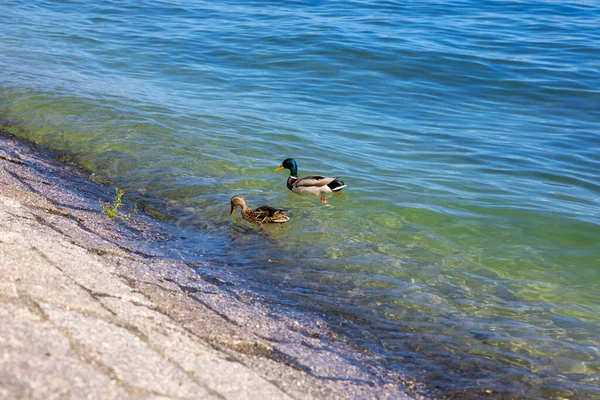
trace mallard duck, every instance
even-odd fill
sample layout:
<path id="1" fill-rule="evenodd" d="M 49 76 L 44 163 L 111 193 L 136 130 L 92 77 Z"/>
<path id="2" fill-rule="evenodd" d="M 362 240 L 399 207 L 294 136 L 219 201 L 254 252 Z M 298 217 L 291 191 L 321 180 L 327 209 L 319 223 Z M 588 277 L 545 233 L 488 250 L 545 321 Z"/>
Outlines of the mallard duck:
<path id="1" fill-rule="evenodd" d="M 236 195 L 231 198 L 231 211 L 230 215 L 234 213 L 237 207 L 241 206 L 241 214 L 244 220 L 261 225 L 261 228 L 264 223 L 286 223 L 290 218 L 284 214 L 288 210 L 274 208 L 269 206 L 262 206 L 255 209 L 252 209 L 247 206 L 245 200 L 240 196 Z"/>
<path id="2" fill-rule="evenodd" d="M 297 177 L 297 162 L 293 159 L 289 158 L 284 160 L 282 164 L 273 171 L 276 172 L 286 169 L 290 170 L 290 175 L 287 180 L 287 188 L 294 192 L 304 194 L 311 194 L 319 196 L 323 204 L 328 204 L 328 200 L 322 194 L 341 191 L 346 185 L 341 181 L 337 177 L 333 178 L 317 175 L 300 178 Z"/>

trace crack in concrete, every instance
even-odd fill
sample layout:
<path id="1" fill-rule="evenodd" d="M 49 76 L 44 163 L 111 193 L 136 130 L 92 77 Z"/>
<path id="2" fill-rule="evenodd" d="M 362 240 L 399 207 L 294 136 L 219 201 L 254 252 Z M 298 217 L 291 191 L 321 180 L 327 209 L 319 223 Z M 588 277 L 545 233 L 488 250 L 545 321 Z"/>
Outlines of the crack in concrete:
<path id="1" fill-rule="evenodd" d="M 56 264 L 42 251 L 32 246 L 32 250 L 39 254 L 46 262 L 58 270 L 73 283 L 89 294 L 99 306 L 111 314 L 114 318 L 108 319 L 104 317 L 87 313 L 81 315 L 91 316 L 105 322 L 124 329 L 130 333 L 184 374 L 191 380 L 218 398 L 224 399 L 226 398 L 211 388 L 204 382 L 193 374 L 184 368 L 160 349 L 155 347 L 150 341 L 148 336 L 132 323 L 125 323 L 119 319 L 118 315 L 99 300 L 101 298 L 113 298 L 121 301 L 128 302 L 139 307 L 144 307 L 160 314 L 164 316 L 175 325 L 176 323 L 171 317 L 161 312 L 156 308 L 152 308 L 138 302 L 125 300 L 123 298 L 105 293 L 96 292 L 84 286 L 78 282 Z M 39 305 L 38 303 L 29 296 L 25 296 L 30 300 L 31 307 L 35 306 L 36 314 L 48 321 L 58 330 L 62 332 L 69 340 L 74 351 L 80 348 L 84 350 L 88 348 L 74 339 L 68 330 L 56 326 Z M 119 375 L 112 369 L 94 358 L 87 355 L 89 350 L 83 358 L 91 365 L 100 365 L 102 370 L 109 376 L 115 380 L 120 382 L 122 386 L 126 386 Z M 150 393 L 163 396 L 166 394 L 156 392 L 148 391 Z M 187 330 L 183 330 L 188 334 Z"/>
<path id="2" fill-rule="evenodd" d="M 95 300 L 98 305 L 109 313 L 117 316 L 114 312 L 106 307 L 102 302 L 97 299 L 100 297 L 108 297 L 119 298 L 105 293 L 97 293 L 81 284 L 73 278 L 60 267 L 55 263 L 42 251 L 35 247 L 33 247 L 30 249 L 37 253 L 50 265 L 60 271 L 62 275 L 69 279 L 72 283 L 90 295 L 91 298 Z M 94 315 L 95 318 L 101 319 L 105 320 L 105 319 L 100 316 Z M 112 322 L 107 320 L 105 322 Z"/>
<path id="3" fill-rule="evenodd" d="M 72 351 L 77 355 L 79 359 L 110 378 L 114 382 L 122 388 L 127 394 L 134 394 L 140 389 L 131 387 L 125 383 L 120 375 L 112 368 L 99 360 L 100 357 L 91 354 L 96 352 L 94 349 L 82 343 L 73 337 L 72 333 L 67 329 L 56 325 L 35 300 L 31 299 L 31 300 L 36 306 L 36 307 L 43 316 L 44 320 L 48 322 L 54 329 L 62 334 L 67 340 Z"/>
<path id="4" fill-rule="evenodd" d="M 0 159 L 2 159 L 9 162 L 20 165 L 25 165 L 26 163 L 20 160 L 18 160 L 8 157 L 9 156 L 0 155 Z"/>
<path id="5" fill-rule="evenodd" d="M 71 349 L 78 356 L 81 361 L 85 362 L 95 369 L 100 371 L 116 383 L 129 394 L 134 395 L 147 395 L 151 394 L 172 399 L 187 399 L 186 397 L 170 396 L 165 393 L 133 387 L 127 384 L 119 374 L 112 368 L 101 361 L 99 356 L 94 356 L 95 349 L 84 344 L 74 338 L 70 330 L 56 325 L 34 298 L 25 293 L 18 293 L 20 301 L 13 303 L 25 305 L 27 309 L 47 322 L 57 331 L 61 333 L 68 341 Z M 115 317 L 110 319 L 88 312 L 79 314 L 101 320 L 107 323 L 126 330 L 141 341 L 150 349 L 156 352 L 157 354 L 183 373 L 190 379 L 218 398 L 224 399 L 226 398 L 213 390 L 200 380 L 181 367 L 177 362 L 168 357 L 150 343 L 149 338 L 136 326 L 132 324 L 124 323 L 118 319 L 118 315 L 108 308 L 98 300 L 98 297 L 108 297 L 117 299 L 121 301 L 128 301 L 121 298 L 103 293 L 97 293 L 81 285 L 66 274 L 61 268 L 57 266 L 42 252 L 36 249 L 45 260 L 71 280 L 75 284 L 90 294 L 99 305 Z"/>

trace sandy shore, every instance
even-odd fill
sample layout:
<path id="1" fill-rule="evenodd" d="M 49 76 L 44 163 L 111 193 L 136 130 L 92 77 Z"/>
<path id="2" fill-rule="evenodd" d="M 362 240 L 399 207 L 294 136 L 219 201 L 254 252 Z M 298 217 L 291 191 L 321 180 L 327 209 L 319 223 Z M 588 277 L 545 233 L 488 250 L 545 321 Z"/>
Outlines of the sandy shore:
<path id="1" fill-rule="evenodd" d="M 227 276 L 205 279 L 183 260 L 174 258 L 161 246 L 168 233 L 164 223 L 139 214 L 129 221 L 108 219 L 100 213 L 98 199 L 111 200 L 115 189 L 89 181 L 87 173 L 71 165 L 57 162 L 53 153 L 0 133 L 0 352 L 0 399 L 333 399 L 337 398 L 394 399 L 422 398 L 412 383 L 398 375 L 372 366 L 368 356 L 348 346 L 321 321 L 273 313 L 273 309 L 242 288 L 225 289 Z"/>

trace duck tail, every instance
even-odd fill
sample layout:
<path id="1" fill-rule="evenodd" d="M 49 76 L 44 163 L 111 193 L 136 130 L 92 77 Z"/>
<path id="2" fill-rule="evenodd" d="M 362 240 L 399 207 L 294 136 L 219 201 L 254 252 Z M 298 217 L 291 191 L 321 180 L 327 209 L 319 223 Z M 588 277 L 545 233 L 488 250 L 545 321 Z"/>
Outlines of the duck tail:
<path id="1" fill-rule="evenodd" d="M 346 185 L 343 181 L 336 179 L 327 185 L 333 192 L 337 192 L 342 190 L 342 189 L 346 187 Z"/>

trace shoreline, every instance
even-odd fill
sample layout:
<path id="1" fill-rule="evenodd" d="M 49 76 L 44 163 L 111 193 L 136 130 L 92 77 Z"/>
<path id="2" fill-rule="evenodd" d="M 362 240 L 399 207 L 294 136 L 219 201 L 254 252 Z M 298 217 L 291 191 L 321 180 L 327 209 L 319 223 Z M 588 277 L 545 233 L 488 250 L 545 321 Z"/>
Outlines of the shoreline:
<path id="1" fill-rule="evenodd" d="M 169 234 L 168 221 L 156 221 L 140 212 L 130 220 L 112 220 L 101 214 L 97 200 L 112 201 L 113 188 L 90 181 L 88 173 L 73 165 L 58 162 L 54 153 L 0 130 L 0 252 L 4 279 L 0 286 L 2 337 L 11 339 L 0 345 L 4 357 L 0 363 L 0 398 L 135 398 L 157 396 L 164 398 L 295 399 L 334 399 L 341 398 L 400 399 L 426 398 L 426 389 L 406 378 L 370 363 L 374 358 L 347 343 L 328 328 L 324 322 L 306 315 L 279 312 L 276 306 L 261 301 L 261 297 L 229 282 L 226 269 L 222 274 L 205 277 L 163 247 Z"/>

